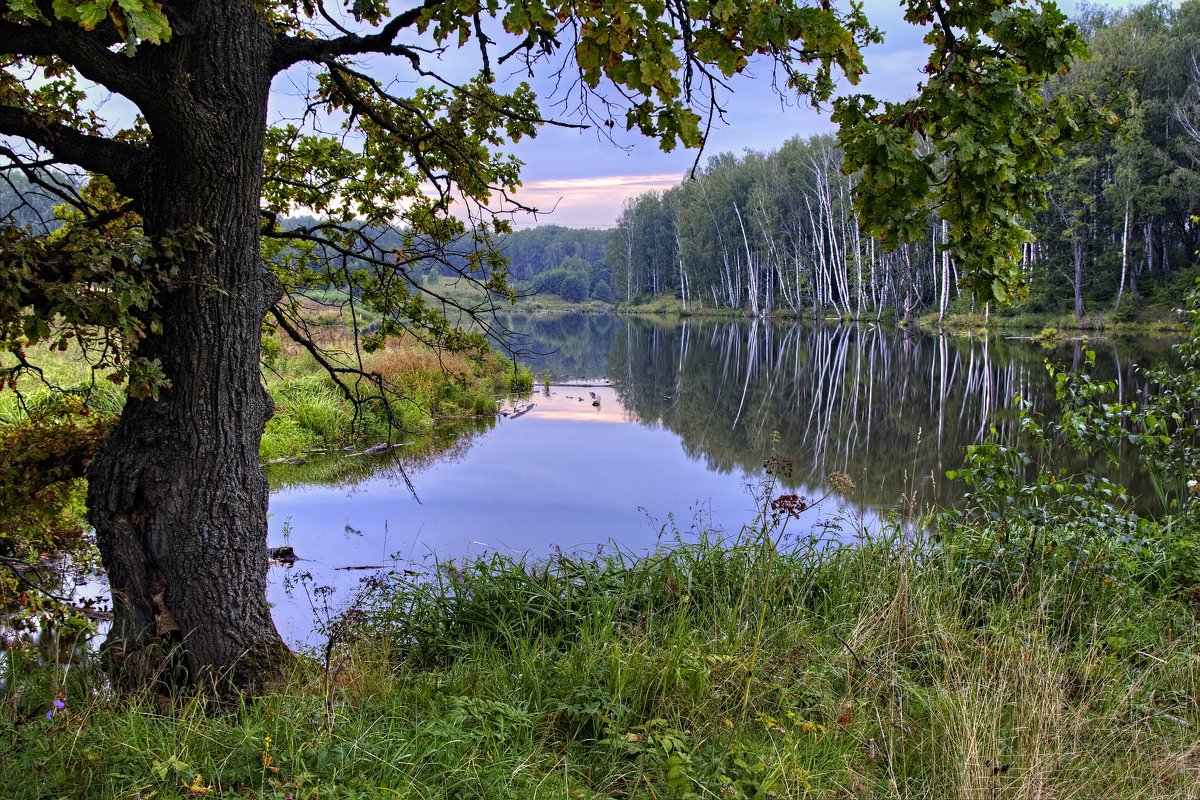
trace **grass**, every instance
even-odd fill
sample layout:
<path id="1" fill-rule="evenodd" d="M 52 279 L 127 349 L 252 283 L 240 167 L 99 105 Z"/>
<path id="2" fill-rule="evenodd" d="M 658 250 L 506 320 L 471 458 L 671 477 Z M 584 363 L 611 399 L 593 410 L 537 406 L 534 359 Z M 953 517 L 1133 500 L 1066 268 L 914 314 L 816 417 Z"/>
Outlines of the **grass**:
<path id="1" fill-rule="evenodd" d="M 673 295 L 662 294 L 641 298 L 634 302 L 619 302 L 614 309 L 619 313 L 668 315 L 673 316 L 700 316 L 741 318 L 747 314 L 745 309 L 724 307 L 720 308 L 709 305 L 702 299 L 685 305 L 681 299 Z M 780 310 L 777 310 L 776 316 L 781 316 Z"/>
<path id="2" fill-rule="evenodd" d="M 0 390 L 0 425 L 11 423 L 25 416 L 27 411 L 35 412 L 55 406 L 66 396 L 85 398 L 88 411 L 107 416 L 116 416 L 124 404 L 123 388 L 106 379 L 103 372 L 93 375 L 89 364 L 76 347 L 63 352 L 46 347 L 31 347 L 27 356 L 43 370 L 41 376 L 27 375 L 18 383 L 25 406 L 15 393 L 7 389 Z M 0 353 L 0 365 L 9 366 L 9 355 Z"/>
<path id="3" fill-rule="evenodd" d="M 944 329 L 954 333 L 970 334 L 991 331 L 1005 332 L 1047 338 L 1043 332 L 1050 331 L 1057 337 L 1065 338 L 1086 334 L 1127 335 L 1179 335 L 1184 329 L 1175 310 L 1164 306 L 1148 306 L 1137 311 L 1114 315 L 1110 309 L 1088 313 L 1080 322 L 1070 313 L 1021 313 L 1018 309 L 1010 312 L 985 314 L 977 310 L 951 310 L 939 324 L 936 312 L 923 314 L 916 321 L 917 326 L 926 330 Z"/>
<path id="4" fill-rule="evenodd" d="M 536 280 L 529 284 L 514 285 L 518 293 L 517 299 L 510 304 L 506 299 L 496 297 L 496 303 L 501 312 L 534 313 L 602 313 L 612 310 L 612 304 L 596 300 L 573 302 L 551 293 L 535 291 Z M 445 297 L 465 306 L 481 303 L 486 299 L 483 290 L 462 278 L 433 274 L 425 277 L 421 284 L 427 289 L 440 296 Z"/>
<path id="5" fill-rule="evenodd" d="M 378 372 L 401 396 L 392 409 L 400 430 L 390 430 L 379 404 L 354 407 L 313 358 L 298 345 L 279 337 L 266 350 L 264 382 L 276 405 L 276 413 L 267 425 L 259 452 L 264 461 L 298 456 L 314 448 L 338 448 L 357 443 L 373 443 L 403 436 L 427 437 L 449 420 L 490 416 L 496 412 L 498 396 L 531 390 L 533 373 L 493 353 L 479 362 L 460 354 L 440 353 L 411 338 L 397 338 L 381 351 L 365 356 L 363 367 L 369 372 Z M 32 347 L 29 359 L 43 368 L 45 381 L 27 375 L 19 383 L 25 407 L 11 390 L 0 392 L 0 424 L 10 424 L 23 418 L 26 412 L 48 407 L 69 393 L 84 398 L 89 411 L 109 418 L 118 415 L 124 403 L 123 387 L 107 380 L 102 372 L 93 377 L 89 363 L 75 349 L 64 352 Z M 322 335 L 322 346 L 348 355 L 350 343 L 337 325 Z"/>
<path id="6" fill-rule="evenodd" d="M 31 669 L 0 723 L 0 795 L 9 798 L 244 798 L 707 798 L 711 797 L 1194 798 L 1200 785 L 1200 660 L 1195 600 L 1186 595 L 1156 596 L 1137 584 L 1113 585 L 1085 572 L 1049 573 L 1036 582 L 989 590 L 971 549 L 908 535 L 895 525 L 869 535 L 842 521 L 854 544 L 785 537 L 777 515 L 765 531 L 752 526 L 730 542 L 711 534 L 640 558 L 613 549 L 590 557 L 558 554 L 543 564 L 502 558 L 442 566 L 427 575 L 386 575 L 368 585 L 349 615 L 336 625 L 329 658 L 302 658 L 283 684 L 259 699 L 219 713 L 192 699 L 164 717 L 149 702 L 108 700 L 87 666 L 66 674 Z M 60 684 L 67 708 L 45 719 Z"/>
<path id="7" fill-rule="evenodd" d="M 513 310 L 519 313 L 550 314 L 577 313 L 584 314 L 596 313 L 601 314 L 613 312 L 614 305 L 597 300 L 591 300 L 580 303 L 565 300 L 556 295 L 545 293 L 537 293 L 526 298 L 519 300 Z"/>
<path id="8" fill-rule="evenodd" d="M 986 315 L 965 299 L 954 301 L 944 319 L 939 320 L 936 310 L 919 315 L 913 322 L 916 327 L 930 331 L 944 330 L 958 334 L 974 335 L 989 331 L 1032 335 L 1051 328 L 1059 338 L 1068 338 L 1084 333 L 1120 335 L 1178 335 L 1184 328 L 1173 304 L 1177 298 L 1167 302 L 1146 303 L 1136 308 L 1128 303 L 1119 315 L 1108 308 L 1096 307 L 1079 322 L 1071 313 L 1031 313 L 1021 311 L 1019 307 L 992 312 Z M 743 317 L 749 312 L 742 308 L 716 308 L 700 300 L 685 306 L 678 297 L 665 294 L 640 298 L 634 303 L 618 302 L 610 308 L 617 313 L 652 314 L 675 316 Z M 810 308 L 802 308 L 797 312 L 785 306 L 772 310 L 772 318 L 787 320 L 809 320 L 812 316 Z M 859 319 L 851 316 L 838 320 L 831 309 L 820 313 L 820 320 L 828 322 L 876 322 L 876 313 L 872 310 Z M 886 309 L 879 319 L 889 323 L 895 318 L 891 309 Z"/>

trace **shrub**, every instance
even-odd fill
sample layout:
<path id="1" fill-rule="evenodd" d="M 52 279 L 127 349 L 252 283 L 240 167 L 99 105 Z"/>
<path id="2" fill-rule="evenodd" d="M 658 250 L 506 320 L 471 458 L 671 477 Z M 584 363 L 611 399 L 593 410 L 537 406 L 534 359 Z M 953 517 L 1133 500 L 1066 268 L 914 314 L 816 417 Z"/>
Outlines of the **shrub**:
<path id="1" fill-rule="evenodd" d="M 588 299 L 587 292 L 587 286 L 585 280 L 578 275 L 572 274 L 563 279 L 560 285 L 558 293 L 564 300 L 574 303 L 580 303 L 584 302 Z"/>

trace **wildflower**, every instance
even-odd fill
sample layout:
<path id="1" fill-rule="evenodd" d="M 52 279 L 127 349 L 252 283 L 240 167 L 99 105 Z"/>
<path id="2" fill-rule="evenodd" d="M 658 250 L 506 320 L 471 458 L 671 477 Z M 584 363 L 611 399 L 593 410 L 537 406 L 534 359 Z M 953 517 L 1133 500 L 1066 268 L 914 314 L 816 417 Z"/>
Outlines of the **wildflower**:
<path id="1" fill-rule="evenodd" d="M 52 701 L 52 708 L 46 712 L 46 719 L 50 721 L 53 717 L 56 710 L 60 711 L 65 709 L 65 702 L 61 699 L 57 698 Z"/>
<path id="2" fill-rule="evenodd" d="M 184 789 L 188 796 L 198 796 L 213 793 L 216 787 L 206 784 L 202 774 L 197 773 L 190 784 L 183 782 Z"/>
<path id="3" fill-rule="evenodd" d="M 1200 482 L 1196 479 L 1190 479 L 1187 483 L 1188 492 L 1192 495 L 1200 494 Z"/>
<path id="4" fill-rule="evenodd" d="M 854 491 L 855 485 L 851 476 L 843 472 L 834 472 L 827 475 L 827 480 L 830 486 L 836 491 L 843 496 L 848 495 Z"/>
<path id="5" fill-rule="evenodd" d="M 777 512 L 784 513 L 793 518 L 797 518 L 810 507 L 805 498 L 793 493 L 780 495 L 771 502 L 771 508 Z"/>
<path id="6" fill-rule="evenodd" d="M 763 465 L 767 474 L 787 479 L 791 478 L 793 473 L 793 463 L 791 459 L 776 455 L 772 455 Z"/>

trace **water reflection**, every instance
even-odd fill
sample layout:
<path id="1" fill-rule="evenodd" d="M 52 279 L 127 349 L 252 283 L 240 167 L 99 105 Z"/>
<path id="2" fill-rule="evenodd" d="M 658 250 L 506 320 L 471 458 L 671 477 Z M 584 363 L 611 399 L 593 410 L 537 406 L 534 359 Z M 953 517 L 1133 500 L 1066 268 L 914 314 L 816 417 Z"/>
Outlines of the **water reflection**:
<path id="1" fill-rule="evenodd" d="M 1076 340 L 1045 349 L 1026 339 L 949 337 L 865 326 L 784 324 L 756 321 L 601 318 L 578 321 L 532 318 L 523 323 L 540 349 L 556 351 L 538 364 L 554 374 L 569 374 L 576 363 L 594 362 L 594 351 L 605 346 L 596 331 L 610 330 L 604 373 L 614 380 L 622 406 L 639 422 L 664 426 L 679 436 L 687 453 L 715 472 L 758 472 L 773 449 L 795 461 L 797 484 L 822 485 L 829 472 L 848 472 L 864 490 L 857 500 L 877 509 L 891 508 L 901 500 L 953 505 L 962 491 L 944 479 L 945 472 L 960 465 L 967 445 L 981 441 L 993 426 L 1002 440 L 1013 442 L 1018 424 L 1011 405 L 1018 394 L 1043 410 L 1053 407 L 1053 389 L 1044 361 L 1079 369 L 1085 366 L 1084 347 L 1097 352 L 1097 372 L 1101 378 L 1115 378 L 1123 401 L 1148 390 L 1137 365 L 1168 359 L 1170 342 L 1163 340 Z M 1140 485 L 1135 463 L 1127 463 L 1116 477 L 1135 487 Z M 560 366 L 557 355 L 570 352 L 571 363 Z"/>
<path id="2" fill-rule="evenodd" d="M 535 367 L 539 379 L 548 373 L 552 381 L 603 377 L 608 369 L 609 354 L 617 333 L 631 322 L 628 318 L 604 314 L 542 314 L 538 315 L 505 315 L 502 319 L 505 328 L 518 334 L 512 344 L 527 354 L 523 358 Z"/>
<path id="3" fill-rule="evenodd" d="M 350 446 L 344 450 L 310 452 L 301 458 L 284 459 L 267 466 L 267 476 L 272 492 L 315 485 L 352 489 L 360 483 L 381 477 L 409 485 L 412 477 L 437 464 L 458 462 L 463 459 L 477 439 L 495 426 L 497 419 L 488 417 L 457 420 L 451 424 L 441 424 L 426 436 L 406 436 L 397 442 L 381 443 L 385 448 L 383 453 L 364 452 Z"/>
<path id="4" fill-rule="evenodd" d="M 866 327 L 794 325 L 738 320 L 669 320 L 591 315 L 508 319 L 509 327 L 529 333 L 528 347 L 546 354 L 532 364 L 538 374 L 536 406 L 523 416 L 480 423 L 465 437 L 444 436 L 425 450 L 409 445 L 392 451 L 400 460 L 327 454 L 303 464 L 272 468 L 271 545 L 291 544 L 302 560 L 291 574 L 311 572 L 314 586 L 333 586 L 344 600 L 367 566 L 419 569 L 433 560 L 500 551 L 544 559 L 555 547 L 589 550 L 611 540 L 634 551 L 652 548 L 674 520 L 683 537 L 698 523 L 733 531 L 753 517 L 754 500 L 746 492 L 773 451 L 794 461 L 789 488 L 813 498 L 827 492 L 830 472 L 846 472 L 856 484 L 849 497 L 833 497 L 799 527 L 872 518 L 899 506 L 954 503 L 962 489 L 943 477 L 991 427 L 1009 439 L 1017 433 L 1011 398 L 1018 394 L 1047 409 L 1055 390 L 1042 362 L 1082 367 L 1084 346 L 1078 341 L 1047 350 L 1028 341 L 954 338 Z M 1123 400 L 1147 391 L 1135 365 L 1169 357 L 1169 342 L 1094 341 L 1099 376 L 1115 378 Z M 303 643 L 311 632 L 313 594 L 287 591 L 277 573 L 270 593 L 280 627 L 293 643 Z M 561 385 L 564 378 L 607 376 L 584 387 Z M 1134 465 L 1126 464 L 1120 477 L 1137 490 Z"/>

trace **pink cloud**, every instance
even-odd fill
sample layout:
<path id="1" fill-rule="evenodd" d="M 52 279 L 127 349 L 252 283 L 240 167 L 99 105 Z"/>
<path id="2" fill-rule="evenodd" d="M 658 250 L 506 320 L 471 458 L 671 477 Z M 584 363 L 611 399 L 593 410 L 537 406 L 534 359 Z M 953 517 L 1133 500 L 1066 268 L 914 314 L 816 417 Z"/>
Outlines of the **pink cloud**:
<path id="1" fill-rule="evenodd" d="M 517 227 L 552 224 L 574 227 L 610 227 L 614 225 L 625 199 L 650 191 L 662 191 L 679 184 L 682 176 L 676 172 L 641 175 L 621 175 L 535 180 L 523 184 L 514 196 L 519 202 L 537 208 L 541 213 L 535 215 L 519 215 L 513 221 Z"/>

